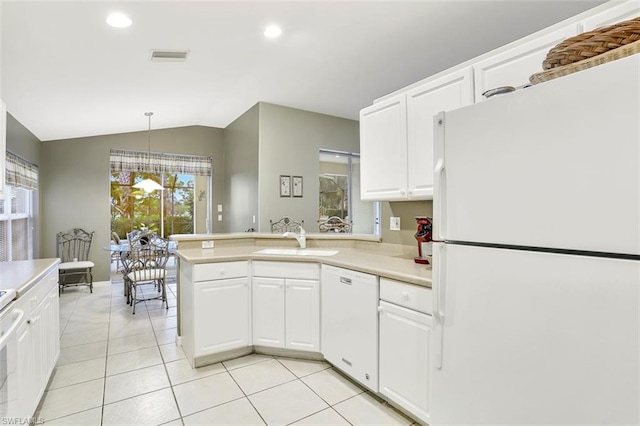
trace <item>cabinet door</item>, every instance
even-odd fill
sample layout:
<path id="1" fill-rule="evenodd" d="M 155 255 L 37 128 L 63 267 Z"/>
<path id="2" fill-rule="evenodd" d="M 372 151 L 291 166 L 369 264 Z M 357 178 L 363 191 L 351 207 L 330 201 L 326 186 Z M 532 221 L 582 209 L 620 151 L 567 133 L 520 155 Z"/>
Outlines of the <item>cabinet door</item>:
<path id="1" fill-rule="evenodd" d="M 285 280 L 278 278 L 270 278 L 254 277 L 252 289 L 253 313 L 253 345 L 283 348 L 285 345 L 285 328 L 284 315 L 285 309 L 284 300 L 284 286 Z"/>
<path id="2" fill-rule="evenodd" d="M 566 27 L 522 43 L 517 42 L 510 48 L 483 60 L 474 65 L 475 91 L 475 101 L 479 102 L 485 99 L 482 95 L 485 91 L 502 86 L 519 86 L 529 83 L 529 78 L 532 74 L 543 71 L 542 63 L 550 49 L 565 39 L 579 33 L 579 24 L 573 24 Z"/>
<path id="3" fill-rule="evenodd" d="M 250 345 L 249 333 L 250 303 L 248 277 L 231 279 L 201 282 L 194 284 L 194 356 L 201 356 L 233 349 L 245 347 Z"/>
<path id="4" fill-rule="evenodd" d="M 32 350 L 32 343 L 30 337 L 30 325 L 25 321 L 17 328 L 17 355 L 18 399 L 18 408 L 21 417 L 29 417 L 33 415 L 33 405 L 35 382 L 35 372 L 33 367 Z"/>
<path id="5" fill-rule="evenodd" d="M 319 282 L 314 280 L 305 280 L 287 279 L 285 293 L 285 319 L 286 348 L 299 350 L 319 352 L 320 348 Z"/>
<path id="6" fill-rule="evenodd" d="M 407 106 L 408 144 L 408 199 L 433 199 L 434 165 L 434 116 L 442 111 L 450 111 L 473 103 L 473 69 L 469 67 L 462 70 L 454 72 L 409 91 L 406 96 Z"/>
<path id="7" fill-rule="evenodd" d="M 407 198 L 406 190 L 407 186 L 407 143 L 406 120 L 406 103 L 404 94 L 381 102 L 361 110 L 360 115 L 361 184 L 361 199 L 370 201 L 381 200 L 402 200 Z"/>
<path id="8" fill-rule="evenodd" d="M 44 302 L 43 313 L 42 315 L 45 329 L 45 340 L 44 344 L 45 348 L 44 369 L 47 382 L 59 357 L 59 344 L 60 340 L 59 323 L 59 296 L 57 286 L 54 286 L 49 292 Z M 46 383 L 41 384 L 44 387 Z"/>
<path id="9" fill-rule="evenodd" d="M 428 315 L 381 301 L 380 306 L 379 386 L 380 392 L 413 414 L 419 419 L 426 422 L 429 420 L 429 343 L 432 326 L 432 317 Z"/>
<path id="10" fill-rule="evenodd" d="M 614 24 L 623 21 L 632 19 L 640 16 L 640 0 L 632 0 L 620 3 L 582 21 L 583 31 L 590 31 L 600 27 Z"/>

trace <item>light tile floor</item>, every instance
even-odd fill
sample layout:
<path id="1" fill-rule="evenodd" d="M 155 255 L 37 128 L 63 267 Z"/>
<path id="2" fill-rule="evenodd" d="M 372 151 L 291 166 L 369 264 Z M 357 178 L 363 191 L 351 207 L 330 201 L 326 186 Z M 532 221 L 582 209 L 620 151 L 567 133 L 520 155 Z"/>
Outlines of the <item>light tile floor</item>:
<path id="1" fill-rule="evenodd" d="M 229 425 L 284 425 L 288 424 L 323 425 L 411 425 L 412 421 L 343 376 L 326 363 L 260 355 L 255 354 L 196 369 L 190 367 L 181 348 L 175 344 L 176 311 L 175 284 L 169 286 L 169 311 L 158 300 L 139 303 L 133 316 L 122 294 L 122 284 L 95 283 L 93 295 L 84 287 L 66 289 L 60 299 L 61 343 L 60 358 L 36 416 L 46 423 L 64 425 Z"/>

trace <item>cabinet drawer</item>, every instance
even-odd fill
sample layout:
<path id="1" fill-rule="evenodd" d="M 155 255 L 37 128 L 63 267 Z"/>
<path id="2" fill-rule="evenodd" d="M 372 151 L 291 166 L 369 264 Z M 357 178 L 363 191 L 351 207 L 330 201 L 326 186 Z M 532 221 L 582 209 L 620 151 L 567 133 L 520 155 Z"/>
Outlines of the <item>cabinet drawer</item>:
<path id="1" fill-rule="evenodd" d="M 19 300 L 24 298 L 23 305 L 19 307 L 28 313 L 42 302 L 46 297 L 52 288 L 57 287 L 58 279 L 58 270 L 56 269 L 47 274 L 34 284 L 34 286 L 25 293 L 19 296 Z"/>
<path id="2" fill-rule="evenodd" d="M 391 280 L 384 278 L 380 278 L 380 299 L 398 305 L 424 313 L 432 314 L 432 292 L 429 288 L 413 285 Z"/>
<path id="3" fill-rule="evenodd" d="M 225 262 L 201 264 L 194 265 L 193 272 L 193 282 L 202 281 L 213 280 L 244 277 L 248 276 L 248 261 L 239 261 L 237 262 Z"/>
<path id="4" fill-rule="evenodd" d="M 292 262 L 281 262 L 259 261 L 254 261 L 252 264 L 253 276 L 260 277 L 286 278 L 305 279 L 316 280 L 320 278 L 320 266 L 316 263 Z"/>

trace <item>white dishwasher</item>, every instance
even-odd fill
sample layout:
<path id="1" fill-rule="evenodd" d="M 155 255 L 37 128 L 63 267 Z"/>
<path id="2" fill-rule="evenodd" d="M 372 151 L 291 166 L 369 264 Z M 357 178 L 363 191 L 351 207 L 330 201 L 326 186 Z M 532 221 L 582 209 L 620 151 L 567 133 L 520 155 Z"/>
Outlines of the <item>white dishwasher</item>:
<path id="1" fill-rule="evenodd" d="M 346 269 L 323 265 L 321 275 L 321 350 L 326 360 L 374 392 L 378 392 L 378 280 L 376 276 Z"/>

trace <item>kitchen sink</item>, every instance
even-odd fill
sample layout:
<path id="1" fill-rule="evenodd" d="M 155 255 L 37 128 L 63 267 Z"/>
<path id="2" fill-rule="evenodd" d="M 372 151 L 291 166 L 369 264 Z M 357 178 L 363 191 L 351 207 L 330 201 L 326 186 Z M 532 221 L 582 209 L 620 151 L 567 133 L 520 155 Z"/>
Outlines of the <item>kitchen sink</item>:
<path id="1" fill-rule="evenodd" d="M 306 249 L 287 248 L 281 249 L 271 248 L 267 248 L 253 252 L 254 254 L 273 255 L 284 255 L 307 256 L 333 256 L 339 252 L 336 250 Z"/>

